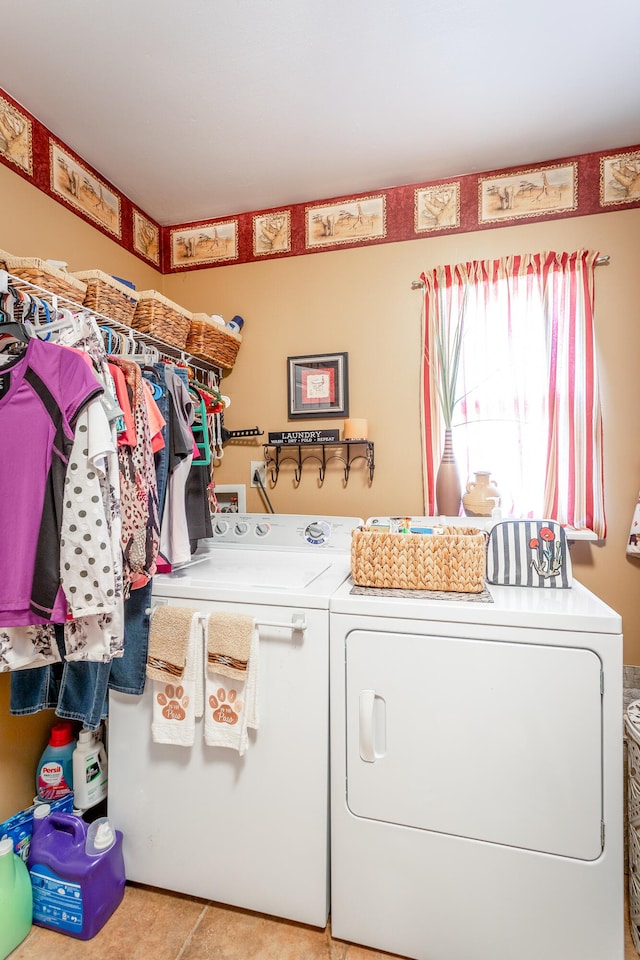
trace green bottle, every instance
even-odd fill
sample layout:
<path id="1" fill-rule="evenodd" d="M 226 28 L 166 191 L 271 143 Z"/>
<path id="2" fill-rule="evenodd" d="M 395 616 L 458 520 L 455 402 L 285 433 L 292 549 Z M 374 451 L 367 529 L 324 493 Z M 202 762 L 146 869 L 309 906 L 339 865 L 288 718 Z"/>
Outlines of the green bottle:
<path id="1" fill-rule="evenodd" d="M 4 960 L 29 934 L 32 924 L 32 890 L 30 877 L 26 865 L 14 852 L 12 838 L 0 839 L 0 960 Z"/>

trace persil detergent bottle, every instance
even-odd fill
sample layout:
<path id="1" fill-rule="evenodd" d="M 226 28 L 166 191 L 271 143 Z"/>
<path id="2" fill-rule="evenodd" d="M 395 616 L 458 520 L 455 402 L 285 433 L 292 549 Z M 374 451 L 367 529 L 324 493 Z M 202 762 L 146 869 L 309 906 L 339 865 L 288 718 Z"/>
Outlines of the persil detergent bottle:
<path id="1" fill-rule="evenodd" d="M 33 923 L 82 940 L 91 939 L 103 926 L 123 899 L 126 882 L 122 849 L 122 832 L 113 830 L 107 818 L 96 820 L 90 826 L 80 817 L 74 815 L 51 813 L 47 804 L 41 804 L 34 812 L 33 832 L 27 864 L 33 890 Z"/>
<path id="2" fill-rule="evenodd" d="M 32 927 L 32 902 L 31 883 L 26 865 L 14 852 L 13 842 L 12 838 L 5 838 L 0 841 L 0 959 L 4 960 L 27 936 Z"/>
<path id="3" fill-rule="evenodd" d="M 54 724 L 51 730 L 49 742 L 40 759 L 37 770 L 36 779 L 36 787 L 37 797 L 41 800 L 53 800 L 72 792 L 73 788 L 73 766 L 72 757 L 76 745 L 71 721 L 62 721 Z"/>

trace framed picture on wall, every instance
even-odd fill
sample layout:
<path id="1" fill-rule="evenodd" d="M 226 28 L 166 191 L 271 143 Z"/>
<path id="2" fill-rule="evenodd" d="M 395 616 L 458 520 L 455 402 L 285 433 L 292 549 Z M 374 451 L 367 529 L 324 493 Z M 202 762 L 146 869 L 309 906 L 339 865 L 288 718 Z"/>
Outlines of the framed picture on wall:
<path id="1" fill-rule="evenodd" d="M 332 354 L 291 357 L 287 359 L 288 371 L 288 419 L 296 419 L 342 417 L 348 416 L 348 353 L 334 353 Z"/>

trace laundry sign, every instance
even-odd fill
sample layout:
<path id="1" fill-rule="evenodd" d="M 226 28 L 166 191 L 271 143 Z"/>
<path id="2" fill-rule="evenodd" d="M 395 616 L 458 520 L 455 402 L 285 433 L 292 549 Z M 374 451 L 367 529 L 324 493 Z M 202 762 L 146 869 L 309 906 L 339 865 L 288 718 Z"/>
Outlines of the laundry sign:
<path id="1" fill-rule="evenodd" d="M 268 432 L 269 444 L 275 445 L 313 444 L 339 441 L 339 430 L 307 430 L 303 431 Z"/>

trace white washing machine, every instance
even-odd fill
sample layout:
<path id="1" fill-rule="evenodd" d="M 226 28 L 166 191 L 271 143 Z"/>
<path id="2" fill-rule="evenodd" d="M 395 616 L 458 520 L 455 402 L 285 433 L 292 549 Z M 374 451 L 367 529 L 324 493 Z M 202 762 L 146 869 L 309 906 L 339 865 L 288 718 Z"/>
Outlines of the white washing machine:
<path id="1" fill-rule="evenodd" d="M 568 590 L 489 587 L 489 598 L 437 599 L 354 587 L 348 579 L 331 599 L 332 932 L 335 937 L 422 960 L 623 960 L 622 638 L 620 617 L 577 582 Z"/>
<path id="2" fill-rule="evenodd" d="M 197 721 L 194 747 L 162 745 L 151 741 L 152 683 L 141 697 L 110 694 L 109 747 L 109 815 L 124 835 L 124 856 L 128 879 L 318 926 L 325 926 L 328 914 L 329 711 L 328 706 L 329 639 L 329 598 L 348 574 L 351 530 L 362 521 L 357 518 L 327 518 L 292 516 L 224 514 L 214 520 L 214 536 L 192 562 L 176 572 L 154 578 L 154 601 L 191 607 L 205 615 L 215 610 L 245 614 L 256 618 L 259 631 L 258 696 L 260 723 L 243 758 L 230 748 L 205 746 L 201 721 Z"/>

